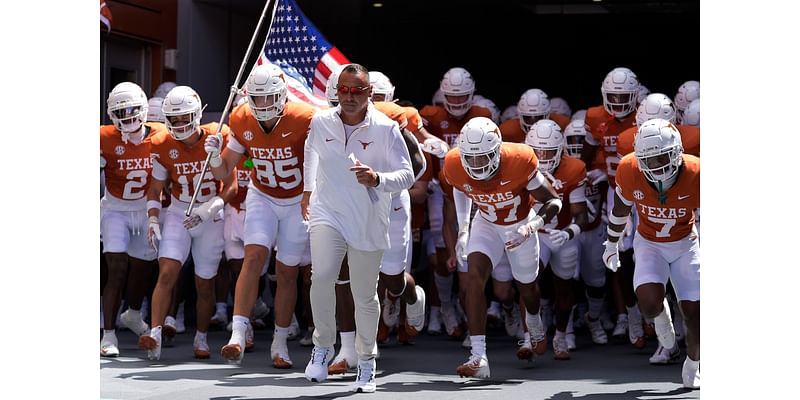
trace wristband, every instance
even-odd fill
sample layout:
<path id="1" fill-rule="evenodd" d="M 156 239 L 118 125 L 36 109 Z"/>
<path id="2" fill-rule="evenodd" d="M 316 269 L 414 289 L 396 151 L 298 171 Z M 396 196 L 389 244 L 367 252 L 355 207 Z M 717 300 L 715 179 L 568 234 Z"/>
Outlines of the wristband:
<path id="1" fill-rule="evenodd" d="M 150 209 L 161 209 L 162 207 L 162 205 L 160 201 L 154 200 L 148 200 L 146 203 L 147 211 L 149 212 Z"/>
<path id="2" fill-rule="evenodd" d="M 627 222 L 627 216 L 622 216 L 622 217 L 614 215 L 612 211 L 608 218 L 609 222 L 615 225 L 625 225 Z"/>

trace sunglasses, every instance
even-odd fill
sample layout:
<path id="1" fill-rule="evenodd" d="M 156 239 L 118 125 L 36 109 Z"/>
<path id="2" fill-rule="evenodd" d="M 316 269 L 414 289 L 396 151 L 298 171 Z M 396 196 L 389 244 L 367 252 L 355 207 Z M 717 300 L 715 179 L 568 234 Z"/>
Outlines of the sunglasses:
<path id="1" fill-rule="evenodd" d="M 341 85 L 337 86 L 337 92 L 339 95 L 343 95 L 349 93 L 353 95 L 357 95 L 365 93 L 370 87 L 369 86 L 363 87 L 349 87 L 344 85 Z"/>

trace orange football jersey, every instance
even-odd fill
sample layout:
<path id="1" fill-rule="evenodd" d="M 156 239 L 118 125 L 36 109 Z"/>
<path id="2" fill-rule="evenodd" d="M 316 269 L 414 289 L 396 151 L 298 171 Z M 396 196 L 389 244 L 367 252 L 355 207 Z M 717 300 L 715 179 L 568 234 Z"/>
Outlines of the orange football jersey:
<path id="1" fill-rule="evenodd" d="M 675 125 L 681 135 L 681 140 L 685 154 L 690 154 L 700 158 L 700 132 L 699 127 L 684 125 Z M 617 151 L 620 158 L 623 156 L 634 152 L 634 142 L 637 131 L 637 127 L 633 127 L 627 129 L 618 136 L 617 141 Z"/>
<path id="2" fill-rule="evenodd" d="M 634 154 L 628 154 L 621 159 L 617 172 L 618 184 L 623 196 L 628 200 L 634 202 L 633 206 L 638 214 L 639 220 L 637 231 L 647 240 L 658 242 L 671 242 L 679 240 L 691 234 L 695 221 L 694 210 L 700 207 L 700 159 L 692 155 L 683 154 L 683 167 L 674 185 L 664 193 L 665 197 L 660 197 L 658 192 L 640 170 Z"/>
<path id="3" fill-rule="evenodd" d="M 563 229 L 572 223 L 573 218 L 571 213 L 569 195 L 575 188 L 585 181 L 586 177 L 586 171 L 585 164 L 580 160 L 564 155 L 562 155 L 559 165 L 552 177 L 561 182 L 561 189 L 554 188 L 562 202 L 562 207 L 556 218 L 544 227 L 554 229 Z"/>
<path id="4" fill-rule="evenodd" d="M 394 121 L 398 123 L 400 129 L 406 128 L 408 124 L 405 108 L 394 103 L 390 102 L 381 101 L 373 103 L 374 107 L 379 111 L 387 116 Z"/>
<path id="5" fill-rule="evenodd" d="M 241 212 L 242 209 L 242 205 L 245 201 L 248 187 L 252 173 L 252 163 L 247 163 L 248 157 L 242 157 L 236 167 L 236 178 L 238 185 L 238 190 L 236 196 L 227 203 Z"/>
<path id="6" fill-rule="evenodd" d="M 263 193 L 275 198 L 293 198 L 303 193 L 303 176 L 304 146 L 311 120 L 315 111 L 312 107 L 304 103 L 287 102 L 284 109 L 284 115 L 268 134 L 264 132 L 259 122 L 253 116 L 247 103 L 243 104 L 235 108 L 231 114 L 231 134 L 245 149 L 244 157 L 250 157 L 254 167 L 252 177 L 253 185 Z"/>
<path id="7" fill-rule="evenodd" d="M 585 122 L 588 126 L 593 137 L 600 145 L 597 151 L 601 151 L 605 154 L 606 169 L 610 186 L 615 187 L 615 179 L 616 169 L 620 159 L 617 155 L 617 138 L 620 133 L 631 127 L 635 127 L 635 111 L 620 121 L 607 112 L 602 105 L 588 108 L 585 118 Z"/>
<path id="8" fill-rule="evenodd" d="M 479 106 L 473 105 L 470 109 L 461 119 L 457 119 L 449 115 L 443 107 L 427 105 L 420 112 L 423 122 L 423 126 L 433 135 L 443 140 L 452 148 L 456 146 L 456 139 L 460 133 L 461 129 L 466 122 L 475 117 L 482 117 L 491 118 L 491 112 L 487 109 Z"/>
<path id="9" fill-rule="evenodd" d="M 532 148 L 524 144 L 508 143 L 502 143 L 501 147 L 499 169 L 491 179 L 480 181 L 472 179 L 463 168 L 460 157 L 460 152 L 458 148 L 452 150 L 446 155 L 443 170 L 444 177 L 454 188 L 463 192 L 472 199 L 479 208 L 483 217 L 488 221 L 500 225 L 511 225 L 527 218 L 532 204 L 532 199 L 527 187 L 529 181 L 537 171 L 538 161 Z"/>
<path id="10" fill-rule="evenodd" d="M 508 120 L 504 122 L 499 125 L 503 142 L 516 143 L 525 143 L 526 132 L 524 132 L 521 126 L 518 118 L 514 118 Z"/>
<path id="11" fill-rule="evenodd" d="M 203 182 L 199 183 L 202 167 L 207 155 L 204 148 L 205 139 L 209 136 L 215 134 L 219 124 L 214 122 L 199 126 L 203 133 L 199 141 L 190 147 L 183 142 L 176 140 L 167 132 L 151 137 L 152 144 L 151 149 L 153 157 L 168 171 L 171 188 L 171 195 L 182 202 L 190 203 L 196 186 L 201 185 L 197 197 L 197 203 L 204 203 L 220 193 L 222 188 L 222 182 L 215 180 L 209 168 L 204 175 Z M 223 145 L 227 143 L 229 131 L 228 126 L 223 124 L 221 131 L 223 138 Z"/>
<path id="12" fill-rule="evenodd" d="M 150 182 L 149 177 L 152 169 L 151 148 L 151 137 L 160 133 L 162 134 L 166 132 L 164 125 L 159 123 L 146 123 L 145 128 L 145 137 L 141 143 L 137 145 L 129 141 L 125 144 L 122 140 L 121 133 L 112 125 L 100 125 L 100 153 L 106 159 L 105 174 L 105 181 L 106 191 L 116 198 L 124 200 L 137 200 L 145 198 Z"/>

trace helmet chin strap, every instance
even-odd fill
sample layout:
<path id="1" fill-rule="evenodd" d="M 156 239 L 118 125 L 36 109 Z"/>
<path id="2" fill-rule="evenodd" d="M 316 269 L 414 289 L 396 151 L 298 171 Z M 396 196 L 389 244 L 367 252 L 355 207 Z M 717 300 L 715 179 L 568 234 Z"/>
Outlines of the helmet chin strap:
<path id="1" fill-rule="evenodd" d="M 666 203 L 667 197 L 665 191 L 673 186 L 677 178 L 677 173 L 665 181 L 659 180 L 658 183 L 658 189 L 659 203 L 663 205 Z"/>

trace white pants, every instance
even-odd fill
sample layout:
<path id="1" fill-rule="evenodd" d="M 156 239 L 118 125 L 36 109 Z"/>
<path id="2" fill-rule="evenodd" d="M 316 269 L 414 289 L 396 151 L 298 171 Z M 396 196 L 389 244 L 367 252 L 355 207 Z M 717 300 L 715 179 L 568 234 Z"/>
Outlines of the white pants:
<path id="1" fill-rule="evenodd" d="M 118 211 L 105 209 L 101 209 L 101 235 L 104 253 L 126 253 L 131 257 L 143 260 L 150 261 L 156 259 L 157 253 L 149 244 L 147 240 L 148 220 L 147 214 L 145 210 L 135 211 Z"/>
<path id="2" fill-rule="evenodd" d="M 554 274 L 563 280 L 567 280 L 577 278 L 578 274 L 579 246 L 578 239 L 569 240 L 556 250 L 552 250 L 553 246 L 548 234 L 539 236 L 540 247 L 539 252 L 539 258 L 542 264 L 546 266 L 549 264 Z"/>
<path id="3" fill-rule="evenodd" d="M 224 225 L 223 234 L 225 242 L 224 249 L 227 259 L 244 259 L 244 223 L 246 212 L 245 210 L 239 210 L 226 203 L 224 215 Z"/>
<path id="4" fill-rule="evenodd" d="M 331 347 L 336 343 L 336 326 L 335 313 L 336 307 L 335 284 L 345 255 L 347 255 L 350 274 L 350 286 L 355 306 L 356 338 L 356 351 L 360 359 L 364 360 L 375 357 L 377 353 L 376 339 L 378 320 L 380 312 L 377 291 L 380 261 L 384 250 L 370 251 L 361 251 L 350 246 L 339 232 L 330 225 L 320 225 L 311 226 L 310 233 L 312 268 L 310 295 L 315 330 L 313 336 L 313 341 L 316 346 Z"/>
<path id="5" fill-rule="evenodd" d="M 637 261 L 633 279 L 634 289 L 645 283 L 660 283 L 666 286 L 667 279 L 671 279 L 678 300 L 695 301 L 700 301 L 700 256 L 699 239 L 695 230 L 686 237 L 674 242 L 655 242 L 644 239 L 637 231 L 634 243 L 634 251 L 637 255 Z"/>
<path id="6" fill-rule="evenodd" d="M 516 232 L 521 225 L 527 223 L 534 218 L 536 214 L 531 212 L 527 218 L 513 225 L 499 225 L 488 222 L 483 217 L 476 215 L 473 220 L 470 232 L 467 248 L 467 253 L 479 252 L 484 254 L 490 258 L 493 267 L 500 265 L 504 253 L 508 258 L 513 278 L 521 283 L 526 284 L 533 282 L 538 275 L 539 259 L 539 238 L 537 232 L 532 235 L 520 245 L 512 251 L 506 251 L 505 244 L 505 232 Z"/>
<path id="7" fill-rule="evenodd" d="M 410 197 L 407 190 L 403 190 L 393 196 L 390 215 L 389 232 L 389 249 L 385 250 L 381 262 L 380 269 L 384 274 L 392 276 L 401 274 L 404 272 L 410 272 L 410 264 L 412 248 L 411 245 L 411 229 L 410 225 L 411 215 L 411 210 Z"/>
<path id="8" fill-rule="evenodd" d="M 176 260 L 181 264 L 185 263 L 190 251 L 192 255 L 195 267 L 195 274 L 202 279 L 211 279 L 216 276 L 224 247 L 223 230 L 224 226 L 222 218 L 215 216 L 197 226 L 190 231 L 183 226 L 184 215 L 167 209 L 161 213 L 166 213 L 162 230 L 162 239 L 159 246 L 159 257 L 168 258 Z"/>

